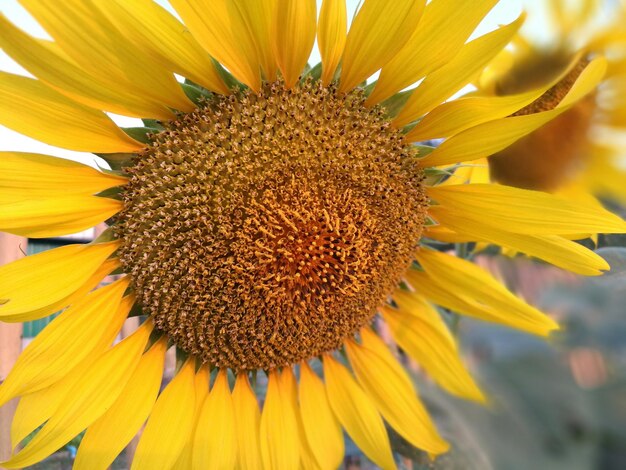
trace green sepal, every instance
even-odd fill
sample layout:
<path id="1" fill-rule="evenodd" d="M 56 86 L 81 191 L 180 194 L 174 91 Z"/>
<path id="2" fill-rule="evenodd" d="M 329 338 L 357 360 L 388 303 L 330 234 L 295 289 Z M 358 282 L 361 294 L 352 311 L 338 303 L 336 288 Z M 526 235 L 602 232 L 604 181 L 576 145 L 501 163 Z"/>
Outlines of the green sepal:
<path id="1" fill-rule="evenodd" d="M 162 121 L 155 119 L 142 118 L 141 120 L 146 127 L 158 129 L 160 131 L 166 130 L 162 123 Z"/>
<path id="2" fill-rule="evenodd" d="M 148 340 L 144 353 L 146 352 L 156 343 L 162 338 L 164 333 L 162 331 L 155 329 L 153 329 Z"/>
<path id="3" fill-rule="evenodd" d="M 206 100 L 211 98 L 211 93 L 206 90 L 202 89 L 190 84 L 184 83 L 180 85 L 182 86 L 184 92 L 189 99 L 196 105 L 201 106 L 202 102 Z"/>
<path id="4" fill-rule="evenodd" d="M 365 96 L 369 96 L 373 90 L 377 83 L 377 81 L 375 81 L 369 84 L 368 85 L 366 80 L 362 82 L 357 86 L 363 88 L 363 93 L 364 91 Z"/>
<path id="5" fill-rule="evenodd" d="M 125 173 L 120 169 L 113 169 L 107 168 L 100 166 L 96 161 L 96 165 L 99 171 L 105 174 L 111 175 L 113 176 L 124 177 Z M 101 155 L 96 155 L 99 156 Z"/>
<path id="6" fill-rule="evenodd" d="M 243 90 L 247 88 L 247 86 L 239 81 L 222 66 L 219 62 L 214 59 L 211 59 L 213 64 L 217 71 L 220 76 L 229 89 L 238 88 L 236 89 Z"/>
<path id="7" fill-rule="evenodd" d="M 301 82 L 305 80 L 310 78 L 314 81 L 319 81 L 321 77 L 322 70 L 322 66 L 321 62 L 312 67 L 311 69 L 311 67 L 302 75 Z"/>
<path id="8" fill-rule="evenodd" d="M 411 146 L 419 151 L 419 157 L 424 157 L 428 155 L 437 148 L 432 146 L 420 144 L 415 144 Z"/>
<path id="9" fill-rule="evenodd" d="M 123 169 L 123 167 L 128 166 L 132 163 L 132 159 L 137 155 L 130 153 L 118 153 L 102 154 L 98 153 L 94 154 L 106 161 L 113 171 L 119 171 Z"/>
<path id="10" fill-rule="evenodd" d="M 97 243 L 104 243 L 116 240 L 115 236 L 114 238 L 114 233 L 111 227 L 109 227 L 105 230 L 94 240 L 90 243 L 96 244 Z"/>
<path id="11" fill-rule="evenodd" d="M 138 303 L 134 303 L 131 309 L 128 314 L 128 317 L 136 317 L 143 316 L 145 315 L 141 307 Z"/>
<path id="12" fill-rule="evenodd" d="M 428 186 L 434 186 L 440 183 L 450 177 L 454 172 L 431 167 L 424 169 L 425 179 L 424 184 Z"/>
<path id="13" fill-rule="evenodd" d="M 150 142 L 150 137 L 148 136 L 159 133 L 159 129 L 152 127 L 130 127 L 128 128 L 122 128 L 122 130 L 132 138 L 138 141 L 146 144 Z"/>
<path id="14" fill-rule="evenodd" d="M 407 90 L 395 94 L 391 97 L 385 100 L 380 105 L 385 109 L 385 113 L 388 118 L 395 118 L 399 113 L 406 103 L 414 91 L 415 90 Z"/>
<path id="15" fill-rule="evenodd" d="M 176 365 L 175 369 L 177 373 L 182 367 L 185 362 L 189 356 L 189 354 L 183 350 L 176 346 L 176 352 L 175 350 L 176 360 Z"/>
<path id="16" fill-rule="evenodd" d="M 118 200 L 122 200 L 121 194 L 122 188 L 120 187 L 113 187 L 102 191 L 96 194 L 97 197 L 103 197 Z"/>

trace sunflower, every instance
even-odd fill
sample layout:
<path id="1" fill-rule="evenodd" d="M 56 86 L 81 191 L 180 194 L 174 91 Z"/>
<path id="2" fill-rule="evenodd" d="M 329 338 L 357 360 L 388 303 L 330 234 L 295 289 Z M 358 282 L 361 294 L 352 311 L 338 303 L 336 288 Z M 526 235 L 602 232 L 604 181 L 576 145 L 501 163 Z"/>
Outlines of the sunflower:
<path id="1" fill-rule="evenodd" d="M 0 46 L 37 78 L 0 74 L 0 123 L 50 144 L 98 154 L 113 170 L 100 170 L 41 154 L 3 152 L 0 159 L 0 230 L 28 237 L 51 237 L 80 231 L 106 220 L 110 228 L 91 244 L 65 246 L 18 260 L 0 269 L 0 321 L 24 322 L 64 310 L 24 351 L 0 389 L 0 405 L 20 397 L 11 432 L 13 447 L 30 438 L 3 466 L 13 468 L 35 464 L 85 429 L 74 468 L 106 468 L 144 425 L 131 468 L 337 468 L 344 454 L 343 430 L 380 468 L 395 468 L 385 422 L 410 443 L 434 456 L 448 449 L 395 354 L 398 346 L 418 362 L 441 387 L 457 396 L 481 402 L 486 399 L 459 357 L 458 348 L 436 305 L 545 337 L 558 327 L 555 322 L 508 291 L 489 274 L 466 259 L 435 250 L 437 239 L 464 235 L 514 248 L 580 274 L 596 275 L 609 268 L 603 259 L 567 238 L 572 233 L 625 232 L 626 223 L 595 205 L 579 205 L 549 194 L 490 184 L 439 184 L 447 175 L 436 167 L 491 155 L 578 103 L 600 81 L 607 65 L 602 57 L 588 62 L 555 109 L 510 118 L 510 114 L 542 97 L 544 88 L 510 98 L 489 98 L 478 108 L 463 99 L 440 104 L 466 85 L 512 39 L 524 17 L 467 43 L 467 39 L 496 1 L 406 0 L 365 0 L 347 32 L 346 4 L 340 0 L 323 0 L 318 20 L 315 0 L 243 1 L 171 0 L 183 23 L 153 1 L 21 0 L 54 40 L 35 40 L 1 17 Z M 165 351 L 175 346 L 179 363 L 173 379 L 160 391 Z M 146 127 L 121 130 L 104 112 L 143 118 Z M 114 340 L 129 315 L 145 319 L 135 333 L 118 343 Z M 419 135 L 449 138 L 436 149 L 415 145 Z M 306 63 L 317 36 L 322 62 L 309 70 Z M 392 349 L 377 335 L 384 325 L 395 341 Z M 119 274 L 119 280 L 96 288 L 108 274 Z M 364 81 L 379 69 L 375 86 Z M 414 90 L 400 91 L 423 78 Z"/>
<path id="2" fill-rule="evenodd" d="M 536 10 L 537 19 L 544 18 L 549 24 L 547 41 L 539 42 L 528 35 L 520 34 L 514 40 L 511 48 L 502 53 L 487 69 L 479 86 L 481 94 L 505 96 L 523 92 L 552 81 L 564 68 L 568 69 L 569 79 L 573 79 L 589 59 L 600 54 L 609 59 L 608 73 L 592 93 L 560 116 L 488 160 L 491 177 L 498 182 L 523 188 L 565 192 L 572 196 L 589 194 L 622 202 L 626 201 L 626 168 L 624 160 L 626 127 L 626 33 L 623 26 L 626 18 L 626 5 L 618 11 L 606 12 L 607 6 L 594 0 L 567 3 L 559 0 L 550 0 L 544 5 L 549 11 Z M 551 105 L 556 105 L 563 96 L 555 95 Z M 610 21 L 603 17 L 608 13 L 612 14 Z"/>

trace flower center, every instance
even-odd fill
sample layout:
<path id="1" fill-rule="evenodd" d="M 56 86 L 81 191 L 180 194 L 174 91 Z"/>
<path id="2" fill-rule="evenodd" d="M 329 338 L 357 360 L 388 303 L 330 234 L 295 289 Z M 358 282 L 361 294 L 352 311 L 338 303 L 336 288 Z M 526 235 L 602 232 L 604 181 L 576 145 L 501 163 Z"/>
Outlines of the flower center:
<path id="1" fill-rule="evenodd" d="M 401 134 L 390 126 L 381 108 L 366 109 L 361 91 L 343 95 L 334 88 L 307 81 L 287 91 L 281 83 L 266 84 L 258 94 L 248 91 L 225 97 L 217 95 L 199 109 L 167 124 L 167 129 L 153 137 L 151 146 L 143 150 L 127 170 L 130 180 L 123 190 L 124 208 L 115 224 L 115 235 L 121 240 L 120 259 L 131 280 L 143 311 L 153 317 L 156 325 L 179 347 L 213 365 L 237 370 L 266 369 L 293 364 L 337 348 L 370 320 L 398 282 L 411 261 L 423 228 L 427 201 L 422 185 L 423 174 L 416 164 L 415 151 L 405 144 Z"/>
<path id="2" fill-rule="evenodd" d="M 578 172 L 587 153 L 587 136 L 595 109 L 595 97 L 593 94 L 585 98 L 556 118 L 501 152 L 490 157 L 489 162 L 491 174 L 494 180 L 504 184 L 529 189 L 548 191 L 555 190 Z M 499 84 L 498 91 L 503 95 L 528 91 L 530 83 L 537 87 L 541 81 L 552 77 L 557 69 L 563 66 L 563 58 L 550 56 L 522 64 Z M 514 115 L 524 115 L 554 109 L 567 94 L 589 61 L 584 58 L 558 83 L 537 100 Z"/>

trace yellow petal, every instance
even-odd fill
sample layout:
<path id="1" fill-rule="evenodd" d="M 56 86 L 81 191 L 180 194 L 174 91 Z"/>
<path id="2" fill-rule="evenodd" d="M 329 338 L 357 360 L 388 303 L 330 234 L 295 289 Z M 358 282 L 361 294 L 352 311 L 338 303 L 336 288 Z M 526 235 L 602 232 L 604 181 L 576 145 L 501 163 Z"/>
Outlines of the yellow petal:
<path id="1" fill-rule="evenodd" d="M 107 468 L 130 441 L 146 420 L 157 397 L 162 379 L 165 354 L 167 343 L 166 339 L 162 339 L 156 343 L 142 356 L 136 369 L 120 395 L 108 410 L 88 428 L 81 441 L 73 466 L 73 470 L 101 468 Z"/>
<path id="2" fill-rule="evenodd" d="M 117 28 L 103 15 L 93 3 L 76 0 L 69 0 L 53 5 L 45 0 L 21 0 L 21 5 L 25 7 L 50 35 L 67 56 L 86 71 L 93 75 L 100 75 L 109 85 L 124 88 L 148 99 L 182 111 L 192 111 L 196 107 L 185 95 L 173 74 L 163 68 L 131 43 L 127 41 Z"/>
<path id="3" fill-rule="evenodd" d="M 34 194 L 32 198 L 12 201 L 8 201 L 4 198 L 0 199 L 0 230 L 18 235 L 35 238 L 41 238 L 52 237 L 74 233 L 89 229 L 111 217 L 122 209 L 124 203 L 113 199 L 80 194 L 67 194 L 48 198 Z"/>
<path id="4" fill-rule="evenodd" d="M 256 51 L 253 32 L 247 26 L 245 19 L 235 3 L 224 0 L 213 0 L 209 6 L 204 0 L 173 0 L 170 2 L 198 42 L 203 46 L 206 51 L 223 65 L 239 80 L 247 85 L 255 91 L 259 91 L 261 83 L 260 72 L 260 66 Z"/>
<path id="5" fill-rule="evenodd" d="M 53 193 L 75 193 L 94 194 L 112 187 L 123 185 L 127 182 L 127 178 L 101 172 L 89 166 L 69 160 L 40 154 L 17 152 L 0 152 L 0 192 L 15 192 L 19 194 L 36 194 L 49 195 Z"/>
<path id="6" fill-rule="evenodd" d="M 521 15 L 516 21 L 478 38 L 463 46 L 457 55 L 445 65 L 428 75 L 409 98 L 405 105 L 393 121 L 395 126 L 402 126 L 425 114 L 468 84 L 510 41 L 523 23 L 525 16 Z"/>
<path id="7" fill-rule="evenodd" d="M 132 335 L 99 357 L 68 392 L 59 407 L 48 421 L 26 446 L 8 461 L 1 464 L 8 468 L 18 468 L 34 464 L 51 454 L 62 446 L 101 416 L 112 405 L 123 390 L 139 361 L 152 329 L 152 323 L 148 322 Z"/>
<path id="8" fill-rule="evenodd" d="M 37 40 L 26 34 L 11 24 L 4 16 L 0 13 L 0 47 L 15 60 L 32 74 L 61 93 L 81 103 L 94 108 L 134 117 L 170 119 L 175 115 L 159 102 L 148 99 L 139 93 L 129 92 L 128 86 L 112 86 L 111 82 L 107 81 L 102 73 L 93 75 L 83 70 L 64 55 L 55 44 L 45 41 Z"/>
<path id="9" fill-rule="evenodd" d="M 440 105 L 423 117 L 419 122 L 406 136 L 407 141 L 411 142 L 452 136 L 471 127 L 508 116 L 521 109 L 536 100 L 570 73 L 573 67 L 581 61 L 581 54 L 576 54 L 573 58 L 552 81 L 536 89 L 523 93 L 505 96 L 473 96 L 449 101 Z"/>
<path id="10" fill-rule="evenodd" d="M 598 58 L 591 61 L 583 71 L 570 91 L 555 109 L 534 114 L 517 116 L 491 121 L 468 129 L 447 140 L 419 162 L 424 166 L 438 166 L 473 160 L 494 154 L 514 143 L 522 137 L 537 129 L 568 109 L 585 96 L 596 88 L 604 75 L 606 68 L 606 59 Z"/>
<path id="11" fill-rule="evenodd" d="M 396 468 L 392 454 L 388 436 L 382 419 L 373 401 L 356 382 L 347 369 L 327 354 L 323 359 L 326 390 L 329 402 L 335 415 L 358 447 L 377 465 L 386 470 Z"/>
<path id="12" fill-rule="evenodd" d="M 293 374 L 287 367 L 281 374 L 275 369 L 270 372 L 267 392 L 260 423 L 260 442 L 263 467 L 267 469 L 288 470 L 298 468 L 300 460 L 300 444 L 298 431 L 297 414 L 291 395 L 291 390 Z"/>
<path id="13" fill-rule="evenodd" d="M 422 249 L 417 255 L 418 260 L 427 274 L 411 270 L 407 274 L 408 279 L 421 294 L 444 306 L 454 309 L 449 302 L 445 301 L 439 291 L 448 292 L 450 298 L 458 298 L 467 303 L 484 307 L 477 312 L 464 309 L 459 312 L 486 320 L 500 323 L 535 334 L 544 336 L 553 330 L 558 329 L 558 325 L 551 319 L 535 308 L 527 304 L 513 294 L 487 272 L 469 261 L 453 256 L 431 250 Z M 423 278 L 428 277 L 429 282 Z"/>
<path id="14" fill-rule="evenodd" d="M 53 43 L 37 40 L 26 34 L 12 24 L 0 13 L 0 47 L 23 67 L 39 79 L 59 92 L 81 103 L 94 108 L 134 117 L 149 117 L 163 119 L 170 119 L 174 117 L 173 113 L 165 108 L 161 103 L 149 100 L 122 87 L 116 87 L 97 76 L 92 75 L 82 69 L 61 53 Z"/>
<path id="15" fill-rule="evenodd" d="M 253 40 L 256 50 L 256 54 L 267 81 L 275 81 L 277 72 L 277 66 L 273 50 L 272 43 L 271 30 L 275 15 L 277 0 L 258 0 L 253 2 L 246 0 L 234 0 L 247 26 L 253 35 Z"/>
<path id="16" fill-rule="evenodd" d="M 350 28 L 346 41 L 343 57 L 339 89 L 343 92 L 348 92 L 361 82 L 366 79 L 390 61 L 405 44 L 413 33 L 419 21 L 425 5 L 425 0 L 396 0 L 391 9 L 387 0 L 365 0 Z"/>
<path id="17" fill-rule="evenodd" d="M 321 79 L 324 85 L 328 85 L 334 76 L 336 70 L 342 56 L 346 40 L 347 18 L 346 4 L 344 0 L 323 0 L 322 2 L 318 24 L 317 34 L 317 38 L 322 64 L 322 72 Z"/>
<path id="18" fill-rule="evenodd" d="M 290 88 L 296 83 L 306 64 L 312 49 L 315 40 L 316 24 L 316 0 L 278 0 L 271 32 L 273 49 L 276 60 L 284 78 L 286 87 Z"/>
<path id="19" fill-rule="evenodd" d="M 573 233 L 623 233 L 626 229 L 626 223 L 619 217 L 597 206 L 586 205 L 574 202 L 546 193 L 493 184 L 472 184 L 470 185 L 455 185 L 428 188 L 428 194 L 441 206 L 433 206 L 429 212 L 435 219 L 443 212 L 449 215 L 476 221 L 484 226 L 492 227 L 500 230 L 504 227 L 509 231 L 523 234 L 546 235 L 565 235 Z"/>
<path id="20" fill-rule="evenodd" d="M 195 432 L 193 444 L 193 468 L 206 468 L 227 469 L 234 468 L 237 455 L 235 425 L 235 415 L 226 370 L 221 369 L 209 394 L 202 407 Z"/>
<path id="21" fill-rule="evenodd" d="M 36 320 L 60 311 L 66 307 L 73 304 L 84 297 L 88 293 L 101 284 L 104 278 L 112 272 L 121 266 L 118 259 L 112 258 L 106 260 L 84 284 L 78 289 L 68 296 L 58 301 L 41 308 L 26 313 L 8 317 L 8 319 L 1 321 L 14 322 L 22 322 Z"/>
<path id="22" fill-rule="evenodd" d="M 128 278 L 123 278 L 90 294 L 69 308 L 51 322 L 26 348 L 20 355 L 6 379 L 0 386 L 0 406 L 16 396 L 48 387 L 59 380 L 73 367 L 78 364 L 102 343 L 110 344 L 117 335 L 130 310 L 133 302 L 132 298 L 120 307 L 122 297 L 129 284 Z"/>
<path id="23" fill-rule="evenodd" d="M 206 88 L 217 93 L 228 94 L 230 90 L 224 83 L 211 60 L 202 47 L 177 19 L 164 8 L 151 0 L 135 0 L 131 1 L 121 0 L 98 0 L 97 4 L 101 11 L 139 48 L 154 59 L 158 61 L 167 69 L 181 75 Z"/>
<path id="24" fill-rule="evenodd" d="M 119 246 L 119 242 L 109 242 L 84 245 L 69 245 L 57 248 L 23 258 L 7 265 L 0 267 L 0 298 L 9 301 L 0 306 L 0 320 L 9 321 L 17 316 L 47 307 L 52 304 L 62 301 L 85 285 L 103 263 Z"/>
<path id="25" fill-rule="evenodd" d="M 600 275 L 611 268 L 604 259 L 592 251 L 579 244 L 557 235 L 539 235 L 521 234 L 491 227 L 477 226 L 476 221 L 450 214 L 438 207 L 431 215 L 436 217 L 437 221 L 443 225 L 432 228 L 424 235 L 445 241 L 442 237 L 450 239 L 456 237 L 460 241 L 474 241 L 491 243 L 538 258 L 562 268 L 578 274 L 591 276 Z"/>
<path id="26" fill-rule="evenodd" d="M 415 142 L 438 138 L 446 138 L 457 134 L 471 127 L 508 116 L 528 105 L 543 95 L 547 88 L 543 88 L 520 94 L 507 96 L 469 97 L 446 102 L 427 114 L 404 138 L 409 142 Z"/>
<path id="27" fill-rule="evenodd" d="M 461 360 L 456 342 L 438 313 L 429 303 L 419 296 L 398 290 L 393 295 L 394 300 L 399 306 L 399 311 L 391 308 L 386 308 L 382 310 L 386 322 L 389 326 L 398 345 L 420 364 L 437 383 L 451 393 L 464 398 L 484 402 L 485 398 Z"/>
<path id="28" fill-rule="evenodd" d="M 173 466 L 171 470 L 187 470 L 192 468 L 193 454 L 193 441 L 195 430 L 198 424 L 202 408 L 208 395 L 209 381 L 209 377 L 210 371 L 208 366 L 204 365 L 196 372 L 194 380 L 195 396 L 194 423 L 192 427 L 192 431 L 188 437 L 187 441 L 176 462 Z"/>
<path id="29" fill-rule="evenodd" d="M 260 425 L 261 415 L 257 399 L 250 385 L 247 374 L 241 372 L 237 377 L 237 379 L 233 393 L 233 404 L 235 412 L 236 427 L 238 454 L 238 465 L 243 470 L 253 470 L 261 467 L 260 441 Z"/>
<path id="30" fill-rule="evenodd" d="M 144 145 L 129 137 L 103 112 L 89 108 L 66 97 L 39 81 L 0 71 L 0 124 L 18 132 L 53 146 L 79 151 L 106 153 L 125 152 L 133 152 L 141 149 Z"/>
<path id="31" fill-rule="evenodd" d="M 331 409 L 323 382 L 311 369 L 307 363 L 302 363 L 300 370 L 299 396 L 301 417 L 305 436 L 311 450 L 319 467 L 323 469 L 339 468 L 344 456 L 344 440 L 341 426 Z"/>
<path id="32" fill-rule="evenodd" d="M 361 332 L 362 345 L 352 341 L 347 341 L 345 345 L 351 365 L 359 382 L 389 424 L 411 444 L 432 454 L 439 454 L 446 451 L 449 446 L 439 435 L 427 411 L 419 399 L 409 377 L 384 343 L 369 328 L 364 328 Z"/>
<path id="33" fill-rule="evenodd" d="M 176 461 L 184 447 L 192 430 L 195 419 L 194 415 L 195 405 L 195 390 L 194 379 L 195 359 L 189 358 L 177 374 L 159 396 L 141 436 L 130 470 L 143 469 L 150 470 L 158 468 L 170 468 Z"/>
<path id="34" fill-rule="evenodd" d="M 426 75 L 446 64 L 456 55 L 470 35 L 491 8 L 496 4 L 497 0 L 481 0 L 469 2 L 460 2 L 456 0 L 433 0 L 427 5 L 419 25 L 403 48 L 383 68 L 375 88 L 368 99 L 367 104 L 375 104 L 391 96 L 395 93 L 413 84 Z"/>
<path id="35" fill-rule="evenodd" d="M 29 435 L 47 421 L 59 407 L 67 394 L 91 367 L 96 359 L 103 353 L 106 348 L 102 348 L 94 352 L 76 367 L 68 372 L 60 381 L 49 387 L 20 397 L 16 411 L 11 424 L 11 446 L 14 448 Z"/>

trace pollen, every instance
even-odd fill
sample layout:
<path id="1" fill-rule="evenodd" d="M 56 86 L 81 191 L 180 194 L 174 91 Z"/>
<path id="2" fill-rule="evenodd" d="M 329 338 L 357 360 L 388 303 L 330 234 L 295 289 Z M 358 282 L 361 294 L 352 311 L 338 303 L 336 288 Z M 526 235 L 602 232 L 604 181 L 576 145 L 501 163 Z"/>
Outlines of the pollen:
<path id="1" fill-rule="evenodd" d="M 151 142 L 125 170 L 130 180 L 123 190 L 124 207 L 115 224 L 116 237 L 122 241 L 119 256 L 144 313 L 180 348 L 214 366 L 240 370 L 269 369 L 291 365 L 336 349 L 369 322 L 396 286 L 412 260 L 425 220 L 427 202 L 416 152 L 390 124 L 381 107 L 367 108 L 362 90 L 344 94 L 309 79 L 288 90 L 279 82 L 265 84 L 258 94 L 249 90 L 210 98 L 195 111 L 166 124 L 165 130 L 151 137 Z"/>

